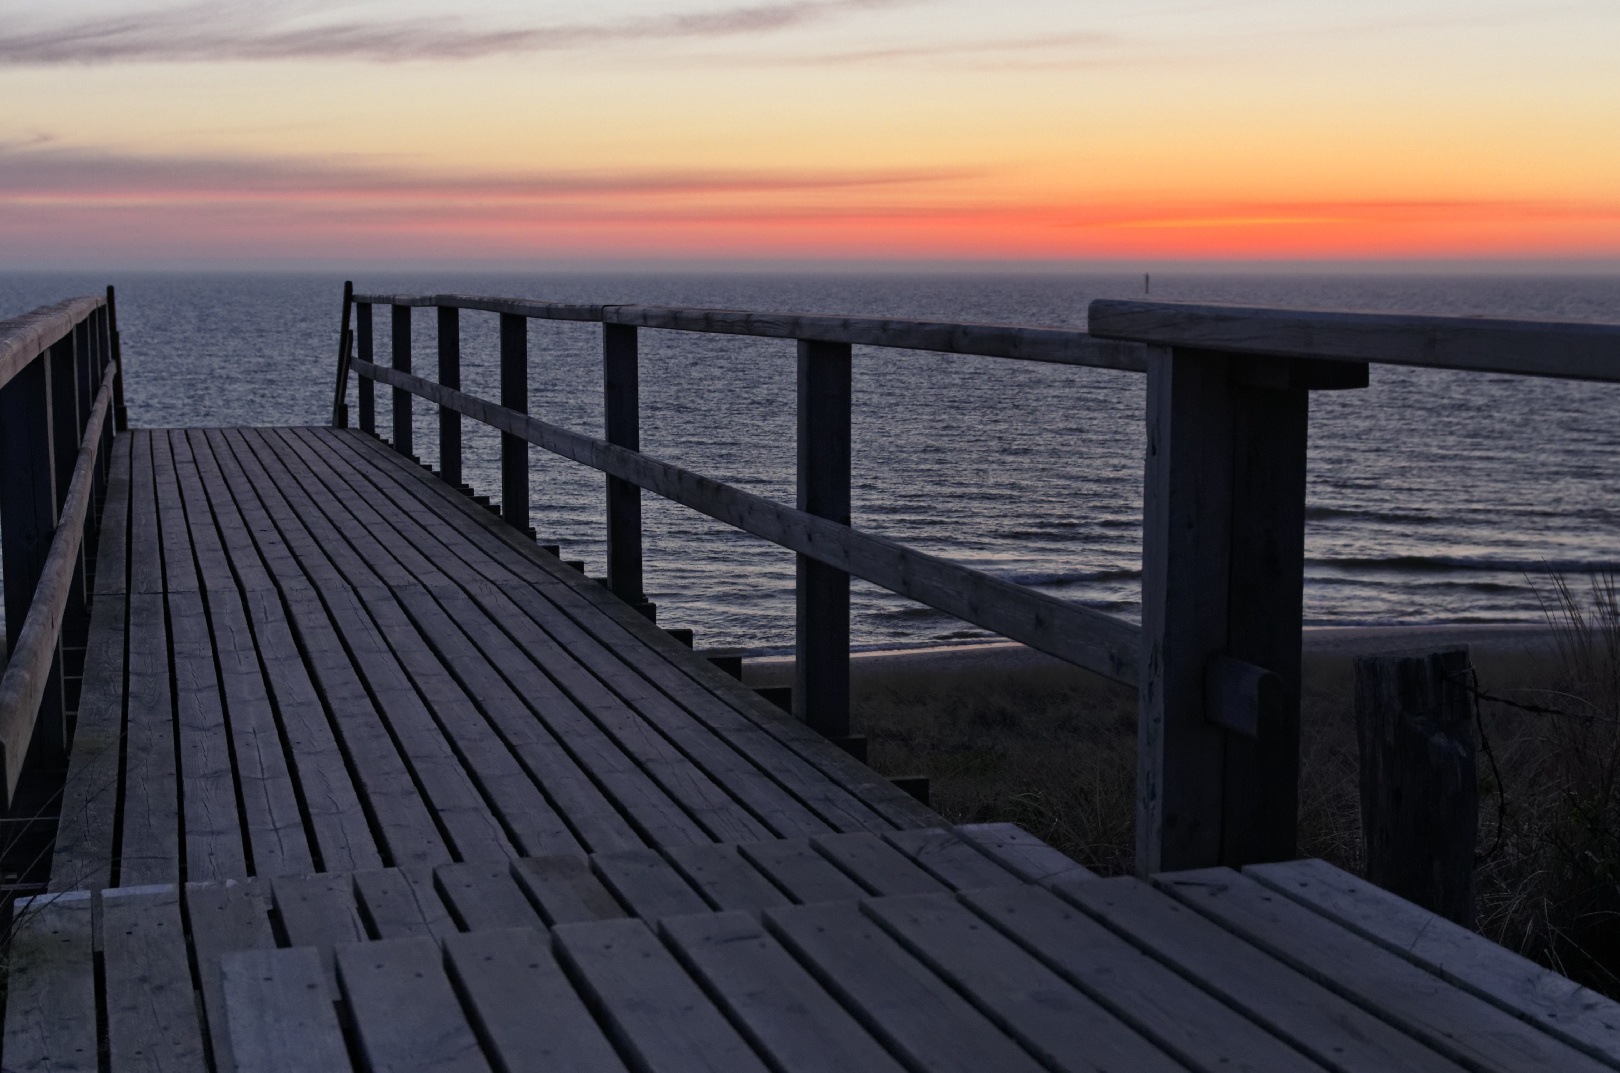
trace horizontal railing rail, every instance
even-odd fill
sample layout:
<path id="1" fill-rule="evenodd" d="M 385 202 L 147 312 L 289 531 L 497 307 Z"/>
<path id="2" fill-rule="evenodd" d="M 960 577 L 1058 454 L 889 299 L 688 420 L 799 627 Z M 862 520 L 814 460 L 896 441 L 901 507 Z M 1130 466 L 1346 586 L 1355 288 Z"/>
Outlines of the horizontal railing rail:
<path id="1" fill-rule="evenodd" d="M 121 372 L 114 291 L 110 286 L 106 295 L 71 299 L 0 324 L 0 544 L 3 548 L 7 657 L 0 683 L 0 805 L 12 809 L 27 764 L 59 768 L 68 748 L 76 678 L 82 664 L 92 586 L 90 551 L 96 537 L 112 436 L 124 427 Z"/>

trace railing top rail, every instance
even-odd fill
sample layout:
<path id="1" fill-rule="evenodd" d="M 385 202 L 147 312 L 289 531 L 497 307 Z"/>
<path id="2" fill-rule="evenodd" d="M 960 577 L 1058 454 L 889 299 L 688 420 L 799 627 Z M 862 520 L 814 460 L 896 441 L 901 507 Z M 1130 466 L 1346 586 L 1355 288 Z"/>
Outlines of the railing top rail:
<path id="1" fill-rule="evenodd" d="M 449 294 L 423 295 L 354 294 L 354 302 L 361 304 L 472 309 L 541 319 L 598 322 L 692 332 L 846 343 L 860 345 L 974 355 L 1145 372 L 1145 351 L 1136 343 L 1099 340 L 1080 330 L 1055 328 L 668 307 L 574 304 Z"/>
<path id="2" fill-rule="evenodd" d="M 1089 308 L 1090 333 L 1100 338 L 1251 354 L 1402 365 L 1599 381 L 1620 382 L 1620 324 L 1304 310 L 1096 299 Z"/>
<path id="3" fill-rule="evenodd" d="M 24 367 L 47 348 L 63 337 L 92 311 L 106 304 L 105 296 L 87 296 L 69 299 L 37 309 L 6 321 L 0 321 L 0 386 L 4 386 Z"/>

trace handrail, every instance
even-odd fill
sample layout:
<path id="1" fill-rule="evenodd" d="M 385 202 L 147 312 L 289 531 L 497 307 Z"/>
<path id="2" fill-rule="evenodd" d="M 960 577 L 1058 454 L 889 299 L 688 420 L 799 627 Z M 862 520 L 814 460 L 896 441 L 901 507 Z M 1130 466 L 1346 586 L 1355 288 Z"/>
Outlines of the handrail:
<path id="1" fill-rule="evenodd" d="M 38 309 L 0 324 L 0 387 L 4 387 L 25 367 L 45 350 L 69 332 L 92 311 L 106 305 L 106 300 L 97 295 L 70 299 Z"/>
<path id="2" fill-rule="evenodd" d="M 86 425 L 63 508 L 20 635 L 0 680 L 0 769 L 4 775 L 5 804 L 9 806 L 23 765 L 56 650 L 77 565 L 96 475 L 95 467 L 119 372 L 117 364 L 109 361 Z"/>
<path id="3" fill-rule="evenodd" d="M 350 369 L 466 415 L 537 446 L 626 481 L 818 561 L 1112 679 L 1135 686 L 1139 629 L 1122 619 L 990 575 L 732 487 L 679 466 L 563 428 L 417 376 L 353 358 Z"/>

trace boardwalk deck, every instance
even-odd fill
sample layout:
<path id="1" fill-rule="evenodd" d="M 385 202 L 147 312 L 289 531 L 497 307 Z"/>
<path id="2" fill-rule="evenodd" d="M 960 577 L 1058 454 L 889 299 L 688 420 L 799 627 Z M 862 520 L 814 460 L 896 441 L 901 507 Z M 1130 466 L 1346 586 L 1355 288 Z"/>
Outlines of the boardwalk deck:
<path id="1" fill-rule="evenodd" d="M 1620 1070 L 1620 1007 L 1317 861 L 1102 880 L 1012 825 L 953 827 L 459 492 L 370 437 L 336 429 L 135 430 L 114 442 L 83 688 L 48 893 L 17 903 L 0 1067 L 19 1070 L 697 1070 Z"/>

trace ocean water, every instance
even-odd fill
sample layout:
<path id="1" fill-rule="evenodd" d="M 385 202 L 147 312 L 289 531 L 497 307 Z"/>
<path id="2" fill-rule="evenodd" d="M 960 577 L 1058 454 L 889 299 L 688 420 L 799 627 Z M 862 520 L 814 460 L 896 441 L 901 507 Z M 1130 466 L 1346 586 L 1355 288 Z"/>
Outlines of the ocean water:
<path id="1" fill-rule="evenodd" d="M 1305 615 L 1313 625 L 1540 621 L 1548 569 L 1579 575 L 1620 566 L 1620 386 L 1374 366 L 1369 389 L 1315 394 L 1311 411 Z M 1134 618 L 1139 610 L 1144 381 L 1140 375 L 993 359 L 856 348 L 854 366 L 854 525 L 1084 604 Z M 120 275 L 112 278 L 0 275 L 0 318 L 116 283 L 132 425 L 324 424 L 330 415 L 341 285 L 339 275 Z M 1141 296 L 1141 275 L 786 274 L 370 275 L 355 279 L 361 291 L 452 291 L 557 300 L 716 307 L 1082 327 L 1091 298 Z M 795 359 L 790 342 L 642 331 L 643 451 L 786 503 L 793 501 Z M 1620 323 L 1620 276 L 1156 274 L 1151 298 L 1377 311 L 1532 317 Z M 772 650 L 793 643 L 792 554 L 648 494 L 645 504 L 647 587 L 665 625 L 694 627 L 700 645 Z M 600 327 L 531 321 L 531 412 L 560 425 L 601 434 Z M 534 449 L 531 500 L 540 537 L 603 573 L 603 476 Z M 859 647 L 882 647 L 986 638 L 986 632 L 858 581 L 853 586 L 852 637 Z M 464 387 L 496 398 L 496 316 L 462 313 Z M 498 493 L 497 436 L 466 421 L 466 478 L 482 492 Z M 412 321 L 418 371 L 434 369 L 434 313 L 420 309 Z M 417 454 L 437 459 L 436 418 L 418 401 L 414 423 Z M 377 353 L 389 354 L 389 317 L 378 310 Z M 378 428 L 388 428 L 388 391 L 378 391 Z"/>

